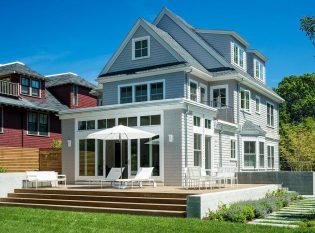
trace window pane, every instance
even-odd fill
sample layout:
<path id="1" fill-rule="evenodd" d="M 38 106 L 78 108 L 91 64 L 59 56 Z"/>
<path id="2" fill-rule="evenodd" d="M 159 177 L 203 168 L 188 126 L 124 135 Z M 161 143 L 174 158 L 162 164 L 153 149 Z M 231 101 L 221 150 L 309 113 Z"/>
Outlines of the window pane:
<path id="1" fill-rule="evenodd" d="M 197 84 L 192 82 L 190 82 L 190 99 L 194 101 L 197 101 Z"/>
<path id="2" fill-rule="evenodd" d="M 107 128 L 111 128 L 115 126 L 115 119 L 107 119 Z"/>
<path id="3" fill-rule="evenodd" d="M 72 102 L 73 100 L 73 105 L 77 106 L 78 104 L 78 86 L 77 85 L 73 85 L 73 98 Z"/>
<path id="4" fill-rule="evenodd" d="M 201 135 L 199 134 L 194 134 L 194 166 L 201 166 Z"/>
<path id="5" fill-rule="evenodd" d="M 121 103 L 131 103 L 132 101 L 132 87 L 130 86 L 126 87 L 121 87 L 120 100 Z"/>
<path id="6" fill-rule="evenodd" d="M 86 130 L 87 127 L 86 122 L 87 121 L 79 121 L 78 124 L 78 130 Z"/>
<path id="7" fill-rule="evenodd" d="M 36 88 L 39 89 L 39 81 L 37 80 L 32 80 L 32 88 Z"/>
<path id="8" fill-rule="evenodd" d="M 138 167 L 137 166 L 138 157 L 137 154 L 138 149 L 137 148 L 138 142 L 137 144 L 137 139 L 133 139 L 132 141 L 131 139 L 131 175 L 134 176 L 137 174 Z"/>
<path id="9" fill-rule="evenodd" d="M 142 48 L 142 55 L 143 57 L 148 56 L 148 48 L 144 48 L 143 50 Z"/>
<path id="10" fill-rule="evenodd" d="M 119 118 L 118 121 L 118 125 L 122 125 L 127 126 L 127 118 Z"/>
<path id="11" fill-rule="evenodd" d="M 128 120 L 128 126 L 130 127 L 137 126 L 137 117 L 129 117 Z"/>
<path id="12" fill-rule="evenodd" d="M 162 82 L 160 83 L 152 83 L 151 86 L 151 94 L 150 99 L 153 100 L 158 100 L 163 99 L 163 84 Z"/>
<path id="13" fill-rule="evenodd" d="M 44 114 L 39 114 L 39 135 L 47 136 L 48 134 L 48 115 Z"/>
<path id="14" fill-rule="evenodd" d="M 256 165 L 256 142 L 252 141 L 245 141 L 244 144 L 244 166 L 251 167 L 255 167 Z"/>
<path id="15" fill-rule="evenodd" d="M 87 130 L 91 130 L 95 129 L 95 121 L 93 120 L 89 120 L 91 121 L 87 121 Z"/>
<path id="16" fill-rule="evenodd" d="M 150 125 L 150 116 L 141 116 L 140 119 L 140 125 L 143 126 Z"/>
<path id="17" fill-rule="evenodd" d="M 135 44 L 135 49 L 141 49 L 141 41 L 136 41 Z"/>
<path id="18" fill-rule="evenodd" d="M 149 141 L 149 139 L 140 139 L 140 167 L 150 167 L 150 162 L 149 164 L 150 158 L 150 147 L 149 149 L 150 144 L 148 143 Z"/>
<path id="19" fill-rule="evenodd" d="M 79 171 L 79 175 L 82 176 L 95 176 L 95 140 L 93 139 L 88 139 L 86 140 L 80 140 L 79 145 L 79 156 L 80 154 L 79 162 L 80 166 Z"/>
<path id="20" fill-rule="evenodd" d="M 140 41 L 142 42 L 142 48 L 147 48 L 148 46 L 148 40 L 144 40 Z"/>
<path id="21" fill-rule="evenodd" d="M 21 83 L 23 86 L 30 86 L 30 80 L 27 78 L 22 78 Z"/>
<path id="22" fill-rule="evenodd" d="M 141 57 L 141 49 L 137 50 L 135 50 L 135 56 L 136 58 Z"/>
<path id="23" fill-rule="evenodd" d="M 205 128 L 210 129 L 211 129 L 211 120 L 207 119 L 205 119 Z"/>
<path id="24" fill-rule="evenodd" d="M 161 121 L 160 123 L 160 115 L 152 115 L 151 118 L 151 125 L 160 125 Z"/>
<path id="25" fill-rule="evenodd" d="M 28 115 L 28 133 L 31 134 L 37 134 L 38 128 L 38 117 L 37 113 L 29 112 Z"/>
<path id="26" fill-rule="evenodd" d="M 97 140 L 98 144 L 97 143 L 98 147 L 97 164 L 97 175 L 99 176 L 103 176 L 104 174 L 104 164 L 103 166 L 104 161 L 103 157 L 104 145 L 104 141 L 102 140 Z"/>
<path id="27" fill-rule="evenodd" d="M 200 117 L 194 116 L 193 119 L 194 123 L 193 121 L 194 125 L 195 126 L 200 127 Z"/>
<path id="28" fill-rule="evenodd" d="M 204 104 L 207 104 L 207 102 L 206 89 L 203 87 L 201 87 L 200 90 L 200 102 Z"/>
<path id="29" fill-rule="evenodd" d="M 156 135 L 158 136 L 154 136 L 151 140 L 152 156 L 152 162 L 151 166 L 154 167 L 153 174 L 153 176 L 159 176 L 160 166 L 160 150 L 159 135 Z"/>
<path id="30" fill-rule="evenodd" d="M 147 84 L 143 84 L 145 85 L 137 85 L 136 88 L 136 92 L 135 96 L 136 102 L 148 101 L 147 100 Z"/>
<path id="31" fill-rule="evenodd" d="M 106 127 L 106 119 L 100 119 L 102 120 L 98 120 L 98 129 L 105 129 Z"/>

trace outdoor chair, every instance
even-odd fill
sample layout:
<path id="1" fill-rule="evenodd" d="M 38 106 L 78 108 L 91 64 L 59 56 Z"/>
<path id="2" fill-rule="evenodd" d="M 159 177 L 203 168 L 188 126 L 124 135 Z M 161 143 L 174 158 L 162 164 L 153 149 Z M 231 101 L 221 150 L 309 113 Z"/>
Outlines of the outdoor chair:
<path id="1" fill-rule="evenodd" d="M 114 182 L 120 178 L 122 173 L 123 172 L 125 168 L 124 167 L 122 168 L 119 167 L 119 168 L 112 167 L 110 171 L 105 179 L 101 179 L 100 181 L 101 185 L 101 188 L 103 188 L 103 183 L 106 182 L 110 182 L 113 187 L 113 182 Z"/>
<path id="2" fill-rule="evenodd" d="M 35 182 L 35 186 L 37 190 L 38 186 L 38 183 L 41 182 L 55 182 L 55 185 L 58 186 L 58 182 L 64 182 L 65 188 L 66 186 L 66 175 L 58 175 L 58 173 L 53 171 L 27 171 L 26 174 L 26 189 L 27 187 L 27 182 Z"/>
<path id="3" fill-rule="evenodd" d="M 143 182 L 147 182 L 152 183 L 153 187 L 156 187 L 156 183 L 152 177 L 152 175 L 154 167 L 141 167 L 137 172 L 136 176 L 134 178 L 126 179 L 118 179 L 114 181 L 117 182 L 124 183 L 126 184 L 131 183 L 131 186 L 133 189 L 134 183 L 139 183 L 139 186 L 140 188 L 143 187 Z"/>

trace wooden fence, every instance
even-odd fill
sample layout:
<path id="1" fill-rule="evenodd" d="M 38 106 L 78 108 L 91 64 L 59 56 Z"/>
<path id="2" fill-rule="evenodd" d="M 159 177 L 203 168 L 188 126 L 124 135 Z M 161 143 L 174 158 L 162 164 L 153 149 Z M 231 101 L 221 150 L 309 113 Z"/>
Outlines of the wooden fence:
<path id="1" fill-rule="evenodd" d="M 55 171 L 61 173 L 61 150 L 47 149 L 30 148 L 8 147 L 0 147 L 0 167 L 5 169 L 8 172 L 19 172 L 39 170 L 51 171 Z"/>

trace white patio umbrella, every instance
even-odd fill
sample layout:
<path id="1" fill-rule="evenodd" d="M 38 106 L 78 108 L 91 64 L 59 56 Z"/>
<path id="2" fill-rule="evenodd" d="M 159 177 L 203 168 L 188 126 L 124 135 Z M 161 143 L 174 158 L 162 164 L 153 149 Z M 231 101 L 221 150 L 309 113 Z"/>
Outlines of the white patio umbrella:
<path id="1" fill-rule="evenodd" d="M 87 139 L 111 140 L 119 140 L 120 142 L 120 147 L 121 167 L 121 178 L 122 176 L 122 140 L 134 139 L 151 138 L 155 136 L 157 134 L 155 134 L 145 131 L 133 128 L 121 125 L 110 128 L 102 130 L 92 133 L 87 136 Z"/>

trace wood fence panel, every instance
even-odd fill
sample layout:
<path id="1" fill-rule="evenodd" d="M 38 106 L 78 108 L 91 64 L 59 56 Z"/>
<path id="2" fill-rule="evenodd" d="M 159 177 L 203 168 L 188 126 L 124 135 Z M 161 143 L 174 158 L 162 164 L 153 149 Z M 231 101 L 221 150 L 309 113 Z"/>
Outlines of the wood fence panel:
<path id="1" fill-rule="evenodd" d="M 29 148 L 9 147 L 0 147 L 0 167 L 6 168 L 7 172 L 21 172 L 28 171 L 39 170 L 39 149 L 37 148 Z"/>
<path id="2" fill-rule="evenodd" d="M 47 148 L 49 149 L 40 149 L 39 152 L 39 170 L 44 171 L 57 171 L 60 175 L 62 171 L 61 160 L 61 150 L 59 149 L 53 149 Z"/>

